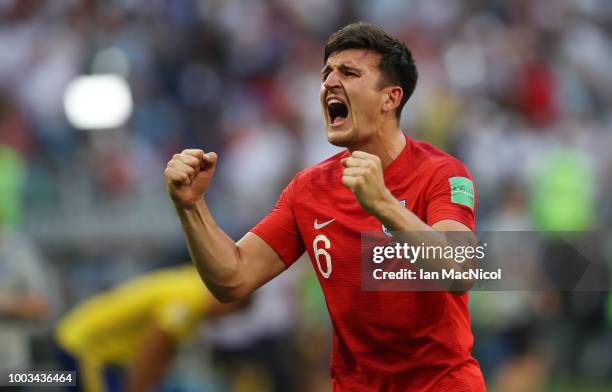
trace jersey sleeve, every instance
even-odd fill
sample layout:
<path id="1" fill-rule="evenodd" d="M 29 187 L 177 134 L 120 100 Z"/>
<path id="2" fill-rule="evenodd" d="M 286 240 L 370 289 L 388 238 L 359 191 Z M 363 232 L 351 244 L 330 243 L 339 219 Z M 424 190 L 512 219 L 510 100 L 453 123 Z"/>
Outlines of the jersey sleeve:
<path id="1" fill-rule="evenodd" d="M 475 210 L 477 203 L 476 193 L 472 176 L 462 163 L 456 160 L 452 160 L 445 163 L 437 170 L 433 177 L 430 190 L 428 194 L 427 215 L 427 224 L 430 226 L 442 220 L 453 220 L 463 224 L 473 230 L 476 228 Z"/>
<path id="2" fill-rule="evenodd" d="M 266 242 L 278 255 L 288 267 L 294 263 L 306 250 L 299 231 L 294 209 L 294 202 L 296 189 L 296 178 L 283 191 L 272 211 L 250 231 Z"/>

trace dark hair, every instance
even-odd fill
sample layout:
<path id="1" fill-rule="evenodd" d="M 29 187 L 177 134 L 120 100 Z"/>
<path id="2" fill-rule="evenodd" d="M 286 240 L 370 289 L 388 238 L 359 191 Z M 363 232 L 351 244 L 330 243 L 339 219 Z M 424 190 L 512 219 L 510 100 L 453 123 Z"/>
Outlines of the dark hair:
<path id="1" fill-rule="evenodd" d="M 403 97 L 396 111 L 396 115 L 399 122 L 403 107 L 414 91 L 418 77 L 417 69 L 410 51 L 403 42 L 388 35 L 384 30 L 371 24 L 362 22 L 357 22 L 345 26 L 330 36 L 325 46 L 324 63 L 326 63 L 329 56 L 333 53 L 349 49 L 364 49 L 373 51 L 381 55 L 379 67 L 384 76 L 383 86 L 398 85 L 403 89 Z"/>

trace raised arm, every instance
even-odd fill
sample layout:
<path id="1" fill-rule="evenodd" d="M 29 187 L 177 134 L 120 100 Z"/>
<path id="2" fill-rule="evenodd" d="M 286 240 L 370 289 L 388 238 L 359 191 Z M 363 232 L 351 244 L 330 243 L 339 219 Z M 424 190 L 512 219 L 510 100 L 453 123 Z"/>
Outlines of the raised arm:
<path id="1" fill-rule="evenodd" d="M 386 227 L 393 232 L 394 237 L 403 242 L 441 247 L 450 246 L 477 246 L 477 236 L 463 223 L 450 219 L 439 220 L 432 225 L 428 225 L 412 212 L 397 201 L 386 187 L 380 160 L 377 156 L 360 151 L 354 151 L 350 157 L 342 160 L 344 168 L 342 180 L 343 184 L 352 191 L 362 208 L 375 217 Z M 429 271 L 441 271 L 445 269 L 452 269 L 456 271 L 466 271 L 474 267 L 475 263 L 473 259 L 469 259 L 462 263 L 458 263 L 454 260 L 442 257 L 432 262 L 415 264 L 416 267 Z M 468 290 L 475 284 L 475 280 L 467 279 L 441 282 L 446 290 L 460 294 Z M 450 188 L 448 197 L 450 201 Z"/>
<path id="2" fill-rule="evenodd" d="M 255 234 L 247 233 L 237 244 L 221 230 L 214 220 L 205 200 L 205 195 L 215 171 L 217 156 L 214 152 L 206 153 L 198 149 L 188 149 L 179 154 L 175 154 L 169 162 L 165 171 L 165 176 L 169 194 L 174 203 L 179 218 L 181 222 L 191 257 L 199 273 L 207 287 L 219 301 L 228 302 L 245 297 L 257 288 L 277 275 L 285 269 L 285 265 L 273 249 Z"/>

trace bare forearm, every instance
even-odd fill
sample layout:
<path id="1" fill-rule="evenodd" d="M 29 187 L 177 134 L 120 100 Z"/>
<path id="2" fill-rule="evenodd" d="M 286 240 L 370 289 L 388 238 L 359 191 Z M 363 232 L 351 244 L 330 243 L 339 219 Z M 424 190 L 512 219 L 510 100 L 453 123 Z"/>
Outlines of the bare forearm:
<path id="1" fill-rule="evenodd" d="M 181 222 L 191 257 L 203 280 L 214 295 L 221 300 L 231 300 L 233 290 L 239 286 L 241 282 L 240 259 L 240 250 L 233 240 L 226 235 L 217 225 L 204 201 L 196 203 L 192 208 L 185 208 L 177 207 L 177 213 Z"/>
<path id="2" fill-rule="evenodd" d="M 387 228 L 393 232 L 395 238 L 402 242 L 415 246 L 433 247 L 443 249 L 447 247 L 476 246 L 476 236 L 470 231 L 439 231 L 420 220 L 416 215 L 393 199 L 383 202 L 377 210 L 376 216 Z M 419 268 L 431 272 L 439 272 L 452 269 L 462 272 L 474 267 L 474 260 L 466 258 L 460 263 L 453 259 L 445 258 L 440 255 L 444 252 L 433 252 L 437 257 L 433 259 L 423 260 L 419 263 L 414 264 Z M 460 291 L 469 289 L 474 282 L 462 280 L 458 289 Z M 456 289 L 456 285 L 447 285 Z"/>

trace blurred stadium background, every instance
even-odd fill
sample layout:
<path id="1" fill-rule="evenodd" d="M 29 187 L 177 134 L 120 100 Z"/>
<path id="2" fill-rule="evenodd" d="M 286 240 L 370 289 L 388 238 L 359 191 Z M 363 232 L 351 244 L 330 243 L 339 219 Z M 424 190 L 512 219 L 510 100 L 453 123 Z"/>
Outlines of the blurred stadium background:
<path id="1" fill-rule="evenodd" d="M 461 158 L 474 174 L 479 195 L 478 223 L 481 229 L 512 230 L 601 230 L 605 233 L 612 222 L 612 71 L 612 2 L 605 0 L 405 0 L 354 1 L 342 0 L 108 0 L 0 0 L 0 250 L 0 345 L 10 354 L 2 360 L 24 368 L 56 369 L 52 333 L 56 320 L 74 304 L 133 276 L 188 259 L 180 227 L 166 193 L 162 171 L 172 154 L 190 146 L 219 152 L 220 164 L 208 199 L 219 223 L 236 240 L 269 211 L 283 187 L 297 171 L 334 153 L 324 136 L 318 98 L 323 45 L 327 36 L 348 21 L 367 20 L 406 40 L 416 59 L 421 79 L 402 116 L 402 128 L 413 137 L 431 142 Z M 482 292 L 471 295 L 475 350 L 492 391 L 600 391 L 612 389 L 612 303 L 608 293 Z M 307 260 L 261 291 L 252 310 L 207 327 L 181 353 L 167 382 L 167 390 L 217 390 L 266 391 L 280 377 L 290 390 L 325 390 L 328 376 L 329 324 L 320 293 Z M 257 355 L 270 349 L 287 368 L 280 375 L 266 370 L 267 361 Z M 10 299 L 25 305 L 26 296 L 33 308 L 19 317 L 3 311 Z M 232 356 L 245 359 L 224 378 L 216 366 Z M 605 258 L 610 261 L 612 247 L 607 235 Z"/>

